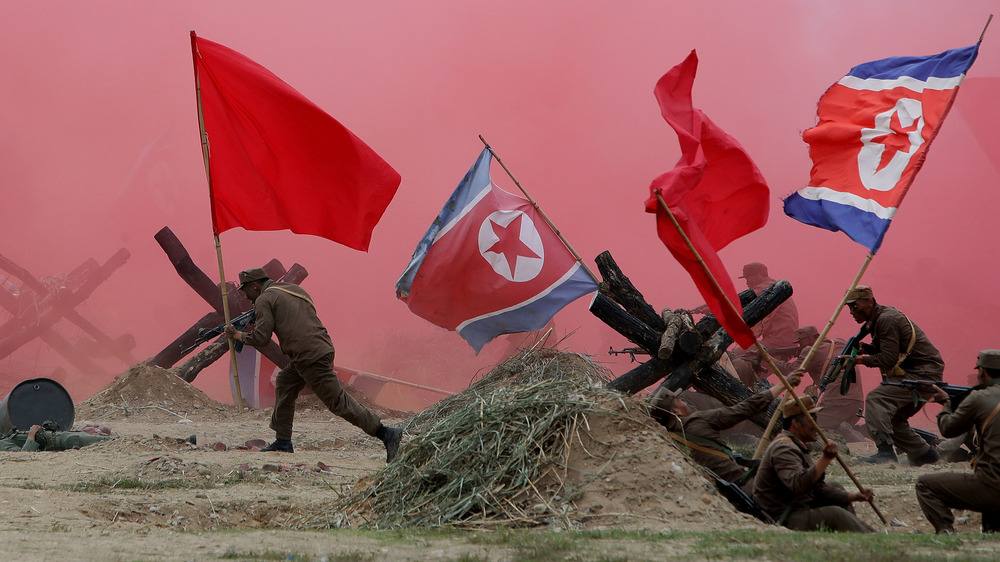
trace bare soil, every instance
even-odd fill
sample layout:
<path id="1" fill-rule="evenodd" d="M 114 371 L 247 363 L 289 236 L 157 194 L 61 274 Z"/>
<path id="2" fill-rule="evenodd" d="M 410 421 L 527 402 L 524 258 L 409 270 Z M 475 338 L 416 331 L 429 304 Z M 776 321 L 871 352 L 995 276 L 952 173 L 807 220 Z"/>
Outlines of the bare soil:
<path id="1" fill-rule="evenodd" d="M 270 410 L 237 411 L 233 406 L 218 403 L 166 370 L 136 366 L 123 373 L 101 392 L 76 406 L 76 427 L 104 423 L 120 438 L 81 449 L 61 452 L 0 453 L 0 541 L 5 559 L 44 560 L 216 559 L 251 552 L 291 552 L 318 557 L 334 553 L 366 552 L 379 559 L 420 559 L 432 554 L 397 544 L 384 545 L 364 535 L 341 531 L 313 532 L 306 523 L 334 503 L 352 485 L 386 466 L 383 445 L 329 412 L 313 397 L 303 397 L 297 410 L 293 454 L 257 451 L 274 436 L 267 427 Z M 591 484 L 573 505 L 571 528 L 691 531 L 745 528 L 779 532 L 735 510 L 697 472 L 656 423 L 634 415 L 630 419 L 594 418 L 588 433 L 592 438 L 571 455 L 573 470 L 590 476 Z M 965 464 L 941 464 L 916 468 L 904 463 L 874 466 L 859 463 L 853 456 L 872 452 L 869 443 L 851 443 L 847 462 L 861 482 L 874 488 L 880 510 L 899 525 L 883 526 L 869 506 L 857 503 L 859 516 L 890 533 L 931 533 L 916 502 L 912 485 L 919 474 L 941 470 L 968 471 Z M 485 556 L 481 550 L 445 541 L 434 549 L 439 557 Z M 979 532 L 978 514 L 958 513 L 959 532 Z M 400 422 L 406 413 L 380 409 L 387 423 Z M 841 468 L 831 469 L 830 478 L 853 486 Z M 184 437 L 197 435 L 197 446 L 185 442 Z"/>

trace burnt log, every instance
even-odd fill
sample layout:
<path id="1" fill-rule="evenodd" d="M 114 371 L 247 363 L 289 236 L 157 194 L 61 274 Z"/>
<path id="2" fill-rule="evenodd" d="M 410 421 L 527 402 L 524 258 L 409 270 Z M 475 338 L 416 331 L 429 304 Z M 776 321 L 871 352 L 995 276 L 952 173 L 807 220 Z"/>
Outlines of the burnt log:
<path id="1" fill-rule="evenodd" d="M 717 362 L 733 340 L 724 330 L 717 329 L 710 339 L 701 348 L 692 361 L 682 362 L 675 357 L 667 361 L 660 360 L 654 356 L 649 365 L 642 365 L 609 382 L 608 387 L 621 392 L 636 393 L 654 384 L 661 379 L 668 376 L 672 381 L 670 389 L 685 389 L 692 385 L 695 374 Z M 758 297 L 744 305 L 744 321 L 751 326 L 755 325 L 791 296 L 792 292 L 791 285 L 786 281 L 782 280 L 773 284 Z M 710 318 L 712 322 L 717 323 L 713 316 L 701 319 L 700 324 Z"/>
<path id="2" fill-rule="evenodd" d="M 215 341 L 179 367 L 176 372 L 177 376 L 190 383 L 194 381 L 198 374 L 228 352 L 228 343 L 225 341 Z"/>
<path id="3" fill-rule="evenodd" d="M 658 332 L 663 332 L 666 326 L 660 316 L 635 287 L 629 279 L 620 269 L 608 250 L 594 258 L 603 280 L 600 284 L 600 293 L 606 296 L 623 307 L 627 312 Z"/>

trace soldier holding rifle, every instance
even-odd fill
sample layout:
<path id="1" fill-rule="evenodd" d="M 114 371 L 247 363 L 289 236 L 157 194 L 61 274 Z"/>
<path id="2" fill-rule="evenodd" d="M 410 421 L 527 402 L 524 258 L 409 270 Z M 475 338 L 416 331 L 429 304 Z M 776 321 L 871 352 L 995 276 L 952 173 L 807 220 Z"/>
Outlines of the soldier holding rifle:
<path id="1" fill-rule="evenodd" d="M 922 511 L 937 533 L 954 533 L 952 508 L 982 512 L 982 532 L 993 533 L 1000 531 L 1000 422 L 994 419 L 1000 411 L 1000 350 L 980 351 L 976 364 L 979 384 L 954 408 L 947 392 L 939 387 L 926 385 L 933 390 L 932 399 L 944 405 L 937 418 L 939 429 L 944 437 L 958 437 L 975 428 L 978 433 L 979 447 L 973 462 L 973 473 L 938 473 L 921 475 L 916 482 L 916 495 Z"/>
<path id="2" fill-rule="evenodd" d="M 861 343 L 856 361 L 860 365 L 879 368 L 885 381 L 900 381 L 904 379 L 941 381 L 943 377 L 944 363 L 939 352 L 919 327 L 897 309 L 876 303 L 871 287 L 858 285 L 848 293 L 845 302 L 855 321 L 868 327 L 872 337 L 872 344 Z M 873 456 L 858 458 L 864 462 L 875 463 L 898 462 L 894 447 L 906 453 L 911 463 L 918 466 L 935 462 L 940 458 L 938 452 L 914 431 L 907 421 L 923 407 L 923 402 L 914 401 L 911 393 L 903 387 L 881 385 L 868 393 L 865 402 L 865 414 L 868 431 L 878 450 Z"/>

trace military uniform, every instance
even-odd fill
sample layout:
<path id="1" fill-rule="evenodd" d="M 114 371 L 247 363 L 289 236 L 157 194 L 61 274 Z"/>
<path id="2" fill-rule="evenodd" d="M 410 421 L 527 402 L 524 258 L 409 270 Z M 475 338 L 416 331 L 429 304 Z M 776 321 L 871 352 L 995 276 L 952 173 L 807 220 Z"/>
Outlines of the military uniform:
<path id="1" fill-rule="evenodd" d="M 753 498 L 771 517 L 789 529 L 805 531 L 823 529 L 835 531 L 870 532 L 876 531 L 857 517 L 849 500 L 848 492 L 839 484 L 825 482 L 825 473 L 816 480 L 816 467 L 805 446 L 788 431 L 783 431 L 766 450 L 754 481 Z"/>
<path id="2" fill-rule="evenodd" d="M 821 397 L 823 409 L 816 414 L 815 418 L 821 429 L 837 431 L 842 423 L 852 426 L 856 425 L 858 420 L 857 412 L 864 405 L 864 396 L 861 384 L 857 381 L 851 384 L 846 395 L 840 395 L 839 384 L 831 385 Z M 811 378 L 811 385 L 818 386 L 821 382 L 832 361 L 847 343 L 842 340 L 831 341 L 825 338 L 818 346 L 805 370 Z M 800 356 L 788 362 L 774 361 L 785 375 L 801 366 L 811 346 L 800 351 Z M 816 329 L 810 326 L 796 331 L 799 333 L 808 328 Z"/>
<path id="3" fill-rule="evenodd" d="M 879 368 L 886 380 L 899 382 L 904 379 L 935 381 L 942 381 L 944 364 L 940 354 L 921 329 L 902 313 L 893 307 L 875 304 L 872 314 L 867 323 L 872 333 L 872 343 L 868 345 L 862 344 L 859 350 L 869 357 L 865 364 Z M 913 392 L 907 388 L 880 385 L 868 393 L 865 402 L 865 417 L 868 430 L 876 445 L 894 446 L 906 453 L 911 461 L 928 454 L 930 447 L 927 442 L 913 431 L 907 420 L 923 407 L 923 402 L 914 400 Z M 909 352 L 896 369 L 900 354 L 906 353 L 909 348 Z M 914 346 L 909 347 L 912 338 Z"/>
<path id="4" fill-rule="evenodd" d="M 38 430 L 34 440 L 28 438 L 28 431 L 14 431 L 0 438 L 0 451 L 60 451 L 84 447 L 96 443 L 113 439 L 115 437 L 95 435 L 77 431 L 56 431 Z"/>
<path id="5" fill-rule="evenodd" d="M 732 457 L 728 447 L 724 444 L 721 432 L 766 410 L 774 399 L 769 389 L 757 393 L 732 406 L 694 412 L 682 420 L 668 413 L 658 417 L 668 430 L 670 434 L 679 444 L 687 447 L 693 460 L 724 480 L 742 485 L 753 481 L 747 477 L 748 468 L 737 463 Z M 653 399 L 662 406 L 663 400 L 658 397 Z"/>
<path id="6" fill-rule="evenodd" d="M 937 418 L 939 429 L 944 437 L 958 437 L 974 428 L 979 432 L 979 451 L 973 462 L 973 473 L 943 473 L 925 474 L 918 478 L 916 485 L 916 496 L 925 516 L 938 532 L 954 532 L 952 508 L 982 512 L 982 532 L 1000 532 L 1000 420 L 994 418 L 1000 410 L 1000 378 L 993 378 L 978 386 L 953 411 L 947 401 Z M 993 361 L 1000 369 L 1000 351 L 992 350 L 992 357 L 986 357 L 985 362 Z M 980 362 L 984 360 L 981 353 Z"/>
<path id="7" fill-rule="evenodd" d="M 254 347 L 262 347 L 270 341 L 272 334 L 277 335 L 282 352 L 290 358 L 290 364 L 278 373 L 275 383 L 275 404 L 270 424 L 278 439 L 290 441 L 292 436 L 295 400 L 304 386 L 309 386 L 330 411 L 358 427 L 369 435 L 375 436 L 381 425 L 379 417 L 344 391 L 333 369 L 335 350 L 328 332 L 319 319 L 312 301 L 308 294 L 299 285 L 269 280 L 264 283 L 261 294 L 254 303 L 255 321 L 253 330 L 243 334 L 243 342 Z"/>
<path id="8" fill-rule="evenodd" d="M 796 306 L 791 296 L 752 328 L 760 344 L 767 348 L 786 348 L 795 346 L 795 331 L 799 326 L 799 318 Z M 758 295 L 777 281 L 767 277 L 766 280 L 752 287 L 753 291 Z"/>

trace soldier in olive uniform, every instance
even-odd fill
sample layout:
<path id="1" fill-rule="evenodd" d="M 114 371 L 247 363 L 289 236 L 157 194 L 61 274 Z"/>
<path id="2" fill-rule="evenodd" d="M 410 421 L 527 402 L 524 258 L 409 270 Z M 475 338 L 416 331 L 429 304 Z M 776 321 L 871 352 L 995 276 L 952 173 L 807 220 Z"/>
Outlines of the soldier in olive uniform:
<path id="1" fill-rule="evenodd" d="M 973 463 L 973 473 L 935 473 L 919 476 L 916 485 L 916 495 L 922 511 L 937 533 L 954 533 L 952 508 L 982 512 L 982 532 L 993 533 L 1000 531 L 1000 421 L 994 419 L 1000 411 L 1000 350 L 984 350 L 979 355 L 976 364 L 979 383 L 953 412 L 945 390 L 935 387 L 932 399 L 945 405 L 936 420 L 943 437 L 961 436 L 974 428 L 978 432 L 979 448 Z"/>
<path id="2" fill-rule="evenodd" d="M 799 318 L 797 308 L 792 298 L 788 298 L 761 321 L 752 328 L 760 344 L 769 349 L 795 349 L 795 331 L 799 326 Z M 743 268 L 743 274 L 739 277 L 745 280 L 747 287 L 759 295 L 776 281 L 769 276 L 766 264 L 756 262 L 746 264 Z M 783 355 L 779 352 L 771 355 Z"/>
<path id="3" fill-rule="evenodd" d="M 112 436 L 94 435 L 80 431 L 50 431 L 45 429 L 40 425 L 32 425 L 27 432 L 23 431 L 12 431 L 0 438 L 0 451 L 60 451 L 84 447 L 96 443 L 114 439 Z"/>
<path id="4" fill-rule="evenodd" d="M 687 447 L 693 460 L 721 478 L 750 490 L 748 484 L 752 482 L 748 475 L 748 468 L 738 463 L 722 439 L 721 432 L 766 411 L 774 399 L 786 389 L 783 385 L 777 385 L 755 394 L 732 406 L 692 412 L 683 399 L 665 386 L 659 387 L 650 398 L 651 415 L 666 428 L 673 439 L 680 445 Z M 803 373 L 796 371 L 786 377 L 790 385 L 797 386 Z"/>
<path id="5" fill-rule="evenodd" d="M 796 401 L 786 402 L 782 410 L 784 431 L 770 444 L 763 457 L 754 481 L 753 498 L 777 523 L 790 529 L 807 531 L 824 529 L 834 531 L 871 532 L 876 531 L 857 517 L 851 503 L 861 501 L 870 501 L 873 497 L 873 490 L 865 488 L 863 492 L 848 492 L 840 484 L 825 482 L 825 470 L 836 457 L 837 445 L 831 440 L 825 445 L 821 458 L 814 462 L 805 444 L 818 439 L 814 425 L 807 420 Z M 822 408 L 814 408 L 812 398 L 804 395 L 800 400 L 811 415 Z"/>
<path id="6" fill-rule="evenodd" d="M 942 381 L 944 362 L 939 352 L 919 327 L 897 309 L 876 303 L 871 287 L 860 285 L 848 292 L 846 303 L 855 321 L 868 327 L 872 337 L 872 344 L 861 343 L 858 349 L 857 364 L 879 368 L 884 380 L 897 382 L 905 379 L 931 381 Z M 877 453 L 869 457 L 859 457 L 860 461 L 872 463 L 897 462 L 894 446 L 907 454 L 911 464 L 918 466 L 935 462 L 939 459 L 938 451 L 917 434 L 907 420 L 921 410 L 924 402 L 914 400 L 913 392 L 904 387 L 880 385 L 868 393 L 865 402 L 866 426 L 878 449 Z"/>
<path id="7" fill-rule="evenodd" d="M 254 305 L 255 323 L 249 332 L 238 331 L 230 323 L 225 329 L 227 335 L 254 347 L 264 347 L 276 334 L 282 351 L 292 361 L 276 376 L 275 389 L 276 400 L 269 427 L 276 432 L 276 440 L 261 450 L 293 453 L 292 436 L 295 400 L 300 392 L 307 384 L 331 411 L 384 443 L 387 453 L 387 462 L 391 461 L 397 453 L 402 433 L 400 429 L 383 425 L 378 416 L 344 391 L 333 369 L 335 350 L 328 332 L 318 317 L 312 300 L 305 290 L 295 284 L 271 280 L 262 268 L 252 268 L 239 273 L 240 288 Z"/>

